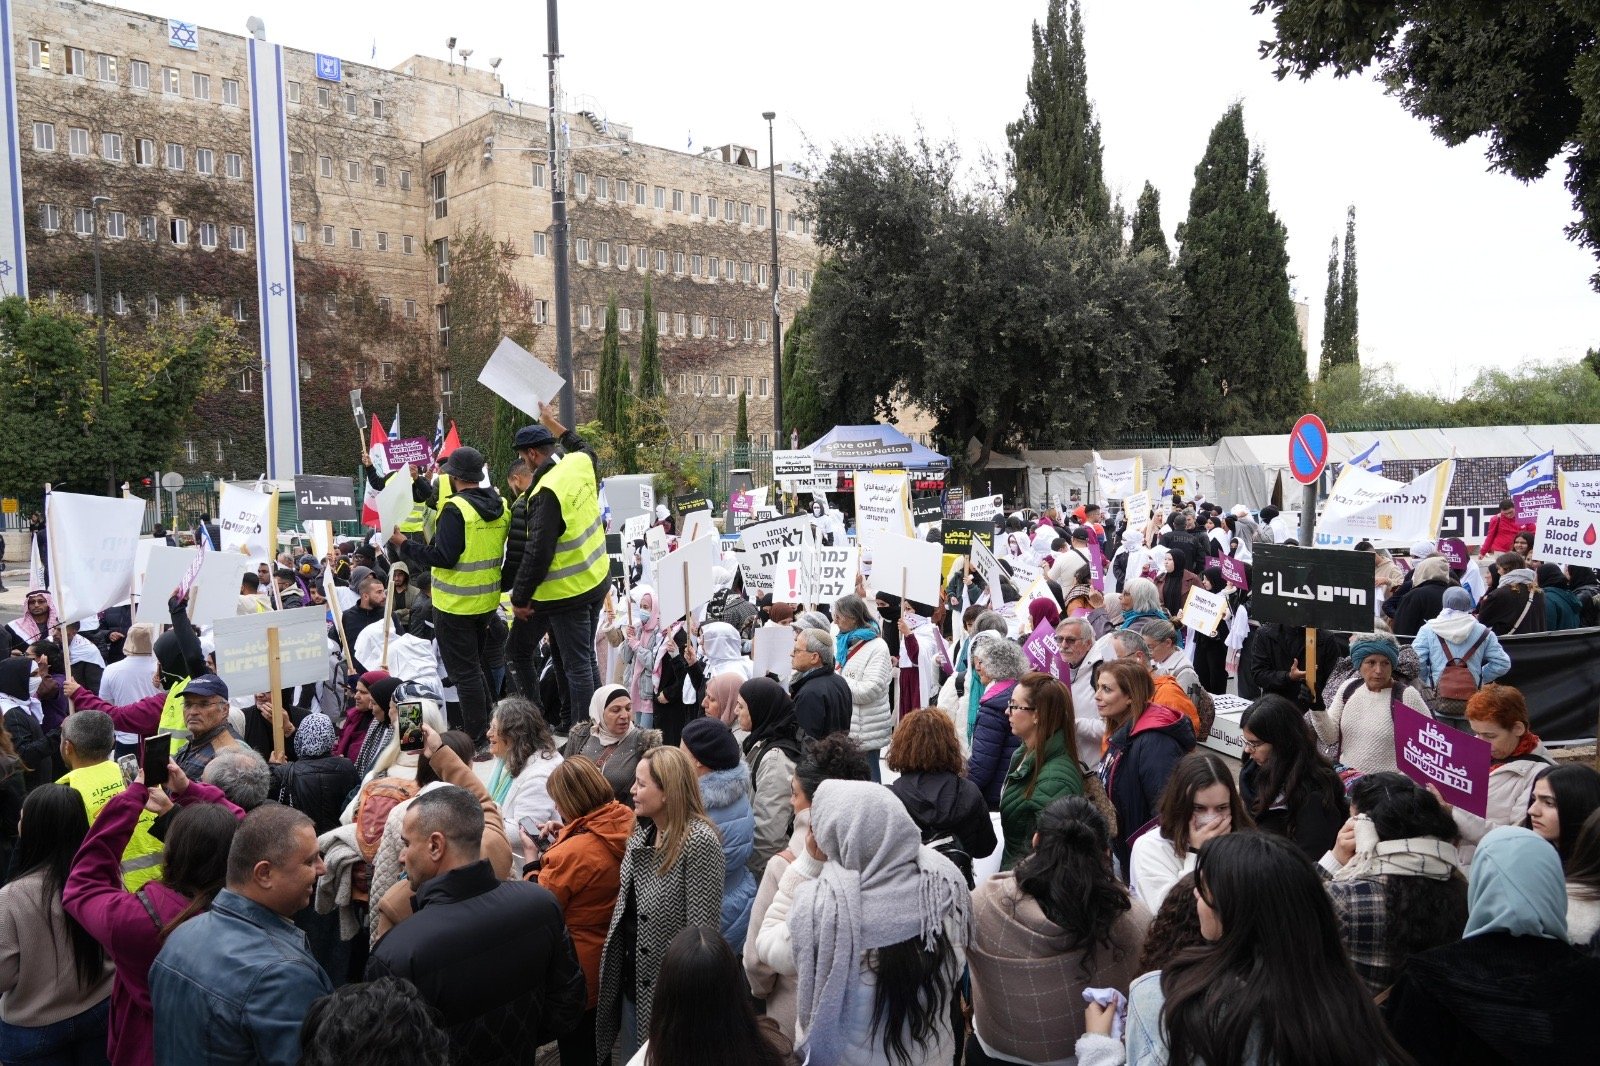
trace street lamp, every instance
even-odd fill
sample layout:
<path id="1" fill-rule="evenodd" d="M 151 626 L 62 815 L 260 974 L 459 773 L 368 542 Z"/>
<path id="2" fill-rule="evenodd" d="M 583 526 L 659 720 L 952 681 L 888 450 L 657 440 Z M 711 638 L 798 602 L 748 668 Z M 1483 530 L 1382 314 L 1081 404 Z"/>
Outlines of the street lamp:
<path id="1" fill-rule="evenodd" d="M 104 424 L 110 413 L 110 393 L 101 255 L 100 214 L 100 204 L 111 202 L 107 196 L 93 196 L 91 202 L 93 231 L 92 236 L 92 249 L 94 272 L 97 345 L 102 406 L 99 421 Z M 115 450 L 107 440 L 108 484 L 108 496 L 117 496 L 117 486 L 115 464 Z"/>
<path id="2" fill-rule="evenodd" d="M 569 301 L 568 230 L 564 173 L 561 168 L 559 104 L 560 93 L 559 64 L 558 0 L 547 0 L 548 44 L 547 61 L 549 89 L 548 132 L 552 211 L 552 252 L 554 259 L 556 338 L 558 372 L 564 382 L 559 398 L 562 424 L 570 428 L 576 424 L 573 384 L 571 321 Z"/>
<path id="3" fill-rule="evenodd" d="M 783 429 L 782 390 L 781 326 L 779 313 L 778 234 L 775 185 L 776 179 L 775 142 L 773 124 L 776 112 L 768 111 L 762 113 L 769 126 L 769 209 L 768 220 L 771 232 L 770 274 L 772 295 L 771 310 L 773 357 L 773 397 L 774 441 L 781 443 Z"/>

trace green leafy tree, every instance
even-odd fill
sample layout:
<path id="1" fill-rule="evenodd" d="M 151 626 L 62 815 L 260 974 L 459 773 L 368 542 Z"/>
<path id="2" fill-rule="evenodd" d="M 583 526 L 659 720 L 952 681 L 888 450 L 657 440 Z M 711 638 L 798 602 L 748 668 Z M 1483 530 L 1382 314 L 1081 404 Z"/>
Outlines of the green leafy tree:
<path id="1" fill-rule="evenodd" d="M 1161 224 L 1159 191 L 1147 180 L 1137 202 L 1133 218 L 1129 252 L 1136 255 L 1147 250 L 1156 250 L 1162 263 L 1170 262 L 1170 249 Z"/>
<path id="2" fill-rule="evenodd" d="M 1491 3 L 1440 0 L 1370 0 L 1358 4 L 1325 0 L 1255 0 L 1255 13 L 1272 12 L 1275 38 L 1262 43 L 1262 56 L 1274 63 L 1279 79 L 1295 74 L 1304 79 L 1326 68 L 1341 77 L 1376 69 L 1376 77 L 1411 114 L 1428 122 L 1435 136 L 1454 147 L 1484 137 L 1492 167 L 1528 183 L 1541 177 L 1559 156 L 1565 161 L 1565 183 L 1579 217 L 1565 232 L 1600 257 L 1600 8 L 1589 2 L 1538 3 L 1525 0 Z M 1599 270 L 1590 280 L 1600 290 Z"/>
<path id="3" fill-rule="evenodd" d="M 1289 284 L 1286 232 L 1271 207 L 1265 166 L 1259 152 L 1252 152 L 1246 136 L 1241 105 L 1235 103 L 1215 126 L 1197 169 L 1188 218 L 1179 231 L 1178 271 L 1184 287 L 1185 305 L 1168 369 L 1173 395 L 1186 398 L 1166 411 L 1165 428 L 1204 436 L 1284 430 L 1306 402 L 1308 382 Z"/>
<path id="4" fill-rule="evenodd" d="M 1332 367 L 1359 362 L 1358 338 L 1359 328 L 1357 280 L 1355 256 L 1355 208 L 1352 204 L 1347 211 L 1343 259 L 1341 264 L 1338 236 L 1334 236 L 1330 251 L 1319 377 L 1327 373 Z"/>
<path id="5" fill-rule="evenodd" d="M 1007 127 L 1012 177 L 1011 206 L 1020 213 L 1059 224 L 1075 219 L 1102 226 L 1110 218 L 1110 196 L 1104 181 L 1100 125 L 1089 100 L 1082 20 L 1077 0 L 1050 0 L 1044 26 L 1033 23 L 1033 64 L 1027 84 L 1027 103 L 1021 118 Z"/>
<path id="6" fill-rule="evenodd" d="M 735 447 L 748 452 L 751 443 L 748 420 L 747 395 L 742 391 L 739 395 L 734 440 Z"/>
<path id="7" fill-rule="evenodd" d="M 1341 335 L 1343 320 L 1340 298 L 1339 244 L 1337 236 L 1331 242 L 1327 271 L 1327 281 L 1324 304 L 1324 323 L 1319 368 L 1319 379 L 1327 376 L 1334 367 L 1344 361 L 1340 358 L 1343 348 Z"/>
<path id="8" fill-rule="evenodd" d="M 114 460 L 123 479 L 166 465 L 199 398 L 224 387 L 227 375 L 250 365 L 251 358 L 232 321 L 210 304 L 185 316 L 163 316 L 145 326 L 108 323 L 109 404 L 101 394 L 94 319 L 46 301 L 0 300 L 0 432 L 8 440 L 23 443 L 0 470 L 0 493 L 29 500 L 40 500 L 44 483 L 82 492 L 104 492 L 108 460 Z"/>
<path id="9" fill-rule="evenodd" d="M 617 298 L 614 293 L 608 301 L 597 378 L 596 420 L 613 434 L 620 432 L 618 386 L 620 357 Z"/>
<path id="10" fill-rule="evenodd" d="M 628 356 L 619 352 L 616 359 L 614 390 L 614 411 L 615 427 L 613 431 L 618 441 L 617 470 L 624 473 L 636 473 L 637 454 L 636 405 L 634 394 L 630 360 Z"/>
<path id="11" fill-rule="evenodd" d="M 1512 369 L 1491 368 L 1480 372 L 1457 400 L 1446 400 L 1434 394 L 1406 388 L 1394 366 L 1337 365 L 1313 387 L 1314 406 L 1334 432 L 1382 428 L 1482 426 L 1532 424 L 1562 424 L 1590 421 L 1600 402 L 1600 377 L 1588 358 L 1572 363 L 1528 363 Z"/>

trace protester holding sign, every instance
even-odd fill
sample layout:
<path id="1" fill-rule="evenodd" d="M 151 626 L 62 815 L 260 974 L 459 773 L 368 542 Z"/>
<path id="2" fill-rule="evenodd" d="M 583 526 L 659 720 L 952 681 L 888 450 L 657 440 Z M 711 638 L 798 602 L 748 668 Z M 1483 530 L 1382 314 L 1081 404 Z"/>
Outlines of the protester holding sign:
<path id="1" fill-rule="evenodd" d="M 1350 657 L 1357 665 L 1361 677 L 1350 680 L 1326 710 L 1312 710 L 1312 721 L 1320 740 L 1326 745 L 1340 745 L 1340 763 L 1363 772 L 1397 771 L 1391 705 L 1401 703 L 1428 717 L 1433 716 L 1418 692 L 1411 686 L 1396 686 L 1394 672 L 1399 660 L 1399 648 L 1391 638 L 1382 634 L 1369 634 L 1351 642 Z"/>
<path id="2" fill-rule="evenodd" d="M 1481 818 L 1458 807 L 1448 808 L 1460 833 L 1459 854 L 1463 866 L 1470 864 L 1477 845 L 1488 832 L 1501 825 L 1520 825 L 1528 818 L 1535 777 L 1553 762 L 1552 756 L 1532 728 L 1523 694 L 1515 687 L 1489 683 L 1466 700 L 1465 713 L 1473 734 L 1490 745 L 1491 759 L 1487 788 L 1487 811 Z"/>

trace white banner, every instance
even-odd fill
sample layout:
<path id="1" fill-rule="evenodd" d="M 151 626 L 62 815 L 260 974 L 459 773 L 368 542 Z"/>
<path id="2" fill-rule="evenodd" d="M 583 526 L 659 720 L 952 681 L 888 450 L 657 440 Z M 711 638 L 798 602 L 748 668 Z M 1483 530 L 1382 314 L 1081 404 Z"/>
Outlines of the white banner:
<path id="1" fill-rule="evenodd" d="M 388 540 L 411 511 L 413 504 L 412 490 L 413 476 L 410 464 L 406 464 L 388 480 L 378 495 L 376 506 L 379 518 L 379 529 L 382 539 Z"/>
<path id="2" fill-rule="evenodd" d="M 806 449 L 779 449 L 772 452 L 773 477 L 775 480 L 788 479 L 806 479 L 812 477 L 814 470 L 814 456 Z"/>
<path id="3" fill-rule="evenodd" d="M 808 493 L 812 494 L 837 491 L 838 479 L 838 472 L 834 470 L 821 470 L 812 472 L 809 476 L 787 478 L 782 483 L 784 491 L 791 494 Z"/>
<path id="4" fill-rule="evenodd" d="M 1092 455 L 1100 490 L 1106 500 L 1123 499 L 1139 490 L 1144 482 L 1142 461 L 1139 457 L 1117 460 L 1105 460 L 1095 450 Z"/>
<path id="5" fill-rule="evenodd" d="M 883 531 L 908 536 L 913 532 L 909 511 L 908 482 L 906 474 L 901 471 L 856 472 L 854 487 L 857 540 L 873 532 Z"/>
<path id="6" fill-rule="evenodd" d="M 1123 497 L 1123 506 L 1128 527 L 1143 527 L 1149 520 L 1151 516 L 1151 497 L 1149 491 L 1142 491 Z"/>
<path id="7" fill-rule="evenodd" d="M 812 602 L 809 573 L 812 564 L 806 548 L 782 548 L 779 553 L 779 559 L 771 570 L 772 592 L 773 601 L 777 603 L 804 604 Z"/>
<path id="8" fill-rule="evenodd" d="M 1600 533 L 1596 533 L 1600 517 L 1588 510 L 1547 510 L 1540 511 L 1535 538 L 1535 553 L 1540 561 L 1593 567 L 1600 566 Z"/>
<path id="9" fill-rule="evenodd" d="M 1363 540 L 1381 545 L 1408 545 L 1420 540 L 1436 541 L 1444 506 L 1454 475 L 1454 460 L 1446 460 L 1403 485 L 1347 464 L 1334 485 L 1316 525 L 1314 546 L 1320 548 L 1348 548 Z"/>
<path id="10" fill-rule="evenodd" d="M 218 517 L 221 541 L 216 547 L 220 552 L 244 555 L 257 563 L 264 562 L 273 563 L 276 557 L 275 494 L 258 492 L 240 485 L 224 483 L 221 489 Z"/>
<path id="11" fill-rule="evenodd" d="M 1561 482 L 1561 499 L 1568 509 L 1579 509 L 1600 513 L 1600 471 L 1591 471 L 1569 472 L 1563 471 L 1560 476 Z"/>
<path id="12" fill-rule="evenodd" d="M 507 337 L 503 337 L 478 376 L 478 382 L 528 416 L 536 419 L 540 416 L 539 403 L 553 404 L 566 382 L 542 361 Z"/>
<path id="13" fill-rule="evenodd" d="M 995 495 L 968 500 L 963 503 L 962 519 L 979 521 L 992 519 L 1003 511 L 1003 495 Z"/>
<path id="14" fill-rule="evenodd" d="M 661 625 L 665 626 L 682 619 L 688 612 L 702 606 L 711 599 L 716 587 L 712 571 L 720 562 L 720 538 L 706 537 L 680 546 L 659 562 L 655 587 Z"/>
<path id="15" fill-rule="evenodd" d="M 897 597 L 902 596 L 930 607 L 938 603 L 942 561 L 942 545 L 888 532 L 870 534 L 863 542 L 864 549 L 871 553 L 873 562 L 872 570 L 867 583 L 869 591 L 888 593 Z"/>
<path id="16" fill-rule="evenodd" d="M 59 616 L 64 622 L 90 618 L 114 604 L 127 601 L 132 593 L 134 571 L 145 504 L 142 499 L 92 496 L 55 491 L 46 495 L 47 552 L 46 556 L 52 590 Z"/>
<path id="17" fill-rule="evenodd" d="M 811 523 L 809 516 L 801 515 L 746 526 L 741 529 L 739 543 L 740 563 L 744 576 L 747 595 L 753 600 L 758 594 L 773 593 L 772 569 L 778 562 L 784 548 L 803 548 L 810 542 L 809 529 Z"/>
<path id="18" fill-rule="evenodd" d="M 243 695 L 270 691 L 268 629 L 278 629 L 279 656 L 282 686 L 287 687 L 318 683 L 328 677 L 330 668 L 326 608 L 315 606 L 282 611 L 273 611 L 217 619 L 213 628 L 217 671 L 233 693 Z"/>
<path id="19" fill-rule="evenodd" d="M 0 58 L 0 77 L 3 81 L 4 99 L 0 103 L 0 149 L 5 157 L 0 175 L 0 296 L 17 295 L 28 298 L 23 189 L 20 166 L 21 156 L 16 108 L 15 51 L 10 0 L 0 0 L 0 28 L 6 47 Z"/>
<path id="20" fill-rule="evenodd" d="M 1227 610 L 1226 597 L 1222 594 L 1209 592 L 1197 586 L 1190 589 L 1181 614 L 1182 623 L 1207 636 L 1214 636 L 1219 625 Z"/>
<path id="21" fill-rule="evenodd" d="M 752 645 L 753 676 L 764 677 L 769 673 L 776 674 L 785 685 L 792 672 L 792 651 L 797 634 L 792 626 L 762 625 L 753 632 Z"/>

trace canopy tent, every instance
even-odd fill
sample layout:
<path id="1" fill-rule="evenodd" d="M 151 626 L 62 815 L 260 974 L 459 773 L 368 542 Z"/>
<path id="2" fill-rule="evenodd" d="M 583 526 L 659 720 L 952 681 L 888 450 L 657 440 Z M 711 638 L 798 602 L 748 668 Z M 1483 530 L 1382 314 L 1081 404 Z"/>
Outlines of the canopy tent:
<path id="1" fill-rule="evenodd" d="M 1030 506 L 1041 507 L 1051 504 L 1085 502 L 1104 503 L 1093 470 L 1093 452 L 1088 449 L 1058 450 L 1037 450 L 1023 449 L 1022 459 L 1027 468 L 1027 499 Z M 1169 459 L 1175 474 L 1183 477 L 1188 497 L 1199 495 L 1213 499 L 1213 449 L 1198 447 L 1175 448 L 1105 449 L 1099 452 L 1104 460 L 1114 460 L 1138 457 L 1142 458 L 1147 490 L 1158 493 Z"/>
<path id="2" fill-rule="evenodd" d="M 844 471 L 882 469 L 945 471 L 950 467 L 948 458 L 914 441 L 892 426 L 875 424 L 856 426 L 837 426 L 807 448 L 813 457 L 817 468 Z"/>

